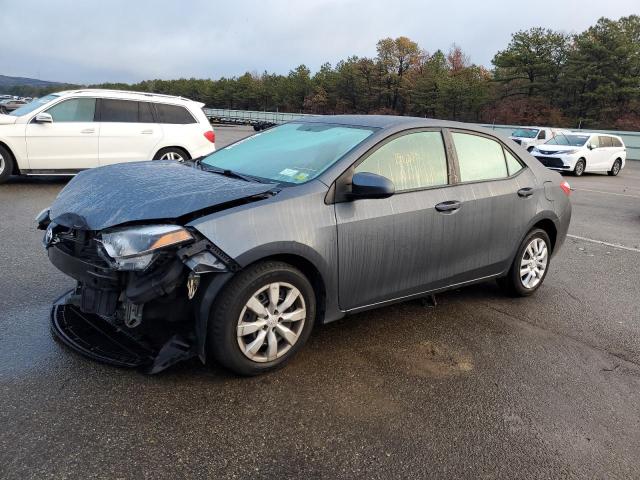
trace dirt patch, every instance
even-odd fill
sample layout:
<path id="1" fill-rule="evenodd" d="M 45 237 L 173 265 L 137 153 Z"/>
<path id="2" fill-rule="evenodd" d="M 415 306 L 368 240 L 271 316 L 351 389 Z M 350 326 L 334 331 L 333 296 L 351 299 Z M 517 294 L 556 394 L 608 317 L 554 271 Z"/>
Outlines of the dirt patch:
<path id="1" fill-rule="evenodd" d="M 398 365 L 402 367 L 408 374 L 424 377 L 443 377 L 465 373 L 473 370 L 473 364 L 469 356 L 453 350 L 451 348 L 428 341 L 423 341 L 413 346 L 394 351 L 393 355 Z"/>

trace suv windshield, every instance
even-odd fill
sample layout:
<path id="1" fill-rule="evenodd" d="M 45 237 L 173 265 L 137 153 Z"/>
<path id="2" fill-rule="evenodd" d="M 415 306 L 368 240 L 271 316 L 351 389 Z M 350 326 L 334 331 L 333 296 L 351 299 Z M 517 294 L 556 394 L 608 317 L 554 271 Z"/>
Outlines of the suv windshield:
<path id="1" fill-rule="evenodd" d="M 49 95 L 45 96 L 26 104 L 23 106 L 16 109 L 9 113 L 9 115 L 14 116 L 21 116 L 27 114 L 44 105 L 57 98 L 60 95 L 54 94 Z"/>
<path id="2" fill-rule="evenodd" d="M 511 136 L 515 137 L 526 138 L 535 138 L 538 134 L 539 130 L 537 129 L 525 128 L 520 128 L 522 129 L 517 129 L 513 131 Z"/>
<path id="3" fill-rule="evenodd" d="M 546 144 L 551 145 L 579 146 L 584 146 L 590 137 L 590 135 L 584 135 L 568 134 L 558 133 L 555 137 L 546 142 Z"/>
<path id="4" fill-rule="evenodd" d="M 204 167 L 210 166 L 277 182 L 298 184 L 311 180 L 319 175 L 354 147 L 373 134 L 375 128 L 355 127 L 343 125 L 312 123 L 287 123 L 252 136 L 217 151 L 202 160 Z"/>

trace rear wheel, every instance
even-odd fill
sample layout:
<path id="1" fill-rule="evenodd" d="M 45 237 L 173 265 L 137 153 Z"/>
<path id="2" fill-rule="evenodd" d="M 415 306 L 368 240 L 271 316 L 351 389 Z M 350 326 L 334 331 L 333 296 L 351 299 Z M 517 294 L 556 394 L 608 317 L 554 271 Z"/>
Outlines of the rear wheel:
<path id="1" fill-rule="evenodd" d="M 532 294 L 542 285 L 547 273 L 550 261 L 550 240 L 548 235 L 543 229 L 533 229 L 525 238 L 520 246 L 510 269 L 508 273 L 505 277 L 498 279 L 499 285 L 509 294 L 513 296 L 527 296 Z"/>
<path id="2" fill-rule="evenodd" d="M 154 160 L 172 160 L 182 162 L 191 158 L 189 154 L 184 150 L 178 147 L 168 147 L 162 149 L 158 151 L 154 157 Z"/>
<path id="3" fill-rule="evenodd" d="M 613 164 L 611 169 L 607 172 L 609 176 L 616 176 L 620 173 L 622 163 L 620 159 L 616 159 Z"/>
<path id="4" fill-rule="evenodd" d="M 302 347 L 310 335 L 315 317 L 316 307 L 314 290 L 310 282 L 300 271 L 288 264 L 281 262 L 269 261 L 256 264 L 234 277 L 220 294 L 210 314 L 208 333 L 208 355 L 227 368 L 240 375 L 256 375 L 281 367 Z"/>
<path id="5" fill-rule="evenodd" d="M 576 164 L 574 168 L 574 172 L 573 172 L 575 176 L 579 176 L 583 175 L 584 172 L 586 167 L 586 163 L 584 159 L 579 159 L 576 163 Z"/>
<path id="6" fill-rule="evenodd" d="M 0 145 L 0 184 L 6 182 L 12 174 L 14 169 L 14 159 L 12 154 L 4 147 Z"/>

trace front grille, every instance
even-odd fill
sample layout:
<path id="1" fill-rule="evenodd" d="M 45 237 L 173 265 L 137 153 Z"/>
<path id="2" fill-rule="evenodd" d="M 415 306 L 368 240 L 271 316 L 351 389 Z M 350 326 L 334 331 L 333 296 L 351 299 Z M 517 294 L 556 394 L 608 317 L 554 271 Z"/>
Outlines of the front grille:
<path id="1" fill-rule="evenodd" d="M 536 156 L 535 158 L 539 160 L 543 165 L 547 167 L 560 168 L 564 167 L 564 164 L 562 160 L 558 158 L 553 157 L 541 156 Z"/>

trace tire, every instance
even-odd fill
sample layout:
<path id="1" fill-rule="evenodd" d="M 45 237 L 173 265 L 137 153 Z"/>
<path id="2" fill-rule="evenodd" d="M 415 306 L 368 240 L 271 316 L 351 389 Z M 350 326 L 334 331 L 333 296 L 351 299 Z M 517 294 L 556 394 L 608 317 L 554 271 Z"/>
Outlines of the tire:
<path id="1" fill-rule="evenodd" d="M 543 283 L 549 269 L 550 264 L 551 244 L 548 234 L 543 229 L 532 229 L 527 235 L 521 244 L 514 259 L 509 271 L 506 276 L 498 279 L 498 283 L 506 293 L 512 296 L 520 297 L 532 295 Z M 536 255 L 531 259 L 531 253 L 536 253 L 536 250 L 528 251 L 528 247 L 535 241 L 539 247 L 543 241 L 546 253 L 543 258 L 542 255 Z M 525 273 L 521 275 L 521 270 L 528 269 L 530 265 L 522 266 L 528 260 L 536 263 L 536 268 L 538 272 L 529 277 L 529 273 Z M 544 268 L 540 273 L 540 264 L 534 261 L 544 259 Z M 527 278 L 530 278 L 529 286 L 524 283 Z M 538 250 L 541 251 L 542 247 Z"/>
<path id="2" fill-rule="evenodd" d="M 306 342 L 312 330 L 316 311 L 316 297 L 311 283 L 299 270 L 286 263 L 274 261 L 267 261 L 256 264 L 237 274 L 220 293 L 210 313 L 207 337 L 207 356 L 238 375 L 251 376 L 274 370 L 285 365 Z M 278 283 L 278 300 L 274 305 L 283 305 L 290 292 L 295 298 L 290 306 L 285 307 L 284 312 L 278 312 L 270 299 L 270 285 Z M 270 313 L 261 317 L 249 308 L 249 302 L 260 301 L 258 311 L 264 309 Z M 303 314 L 305 317 L 293 321 L 281 320 L 286 315 L 296 318 Z M 239 327 L 242 323 L 247 329 L 246 334 L 240 335 Z M 296 334 L 293 343 L 286 339 L 292 333 Z M 271 348 L 271 338 L 275 339 L 275 348 Z M 259 346 L 254 352 L 252 347 Z M 290 313 L 297 312 L 297 316 Z"/>
<path id="3" fill-rule="evenodd" d="M 609 176 L 616 176 L 620 173 L 622 163 L 620 159 L 616 159 L 613 164 L 611 169 L 607 172 Z"/>
<path id="4" fill-rule="evenodd" d="M 177 147 L 168 147 L 162 149 L 157 152 L 153 159 L 156 160 L 173 160 L 181 162 L 187 160 L 191 159 L 190 155 L 184 149 Z"/>
<path id="5" fill-rule="evenodd" d="M 0 184 L 5 183 L 10 177 L 13 173 L 15 166 L 15 161 L 13 156 L 9 150 L 4 147 L 0 145 Z"/>
<path id="6" fill-rule="evenodd" d="M 573 172 L 576 177 L 582 176 L 584 172 L 586 167 L 586 163 L 584 159 L 579 159 L 576 163 Z"/>

